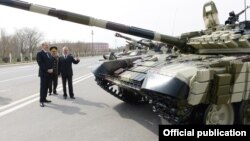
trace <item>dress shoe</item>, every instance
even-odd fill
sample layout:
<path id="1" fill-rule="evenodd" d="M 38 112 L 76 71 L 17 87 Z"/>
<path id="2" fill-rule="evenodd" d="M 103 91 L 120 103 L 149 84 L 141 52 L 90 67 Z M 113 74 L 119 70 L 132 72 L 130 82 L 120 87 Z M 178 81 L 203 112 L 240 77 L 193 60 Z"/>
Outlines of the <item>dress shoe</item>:
<path id="1" fill-rule="evenodd" d="M 69 97 L 72 99 L 75 99 L 75 97 L 73 96 Z"/>
<path id="2" fill-rule="evenodd" d="M 44 107 L 45 106 L 43 102 L 41 102 L 40 105 L 40 107 Z"/>
<path id="3" fill-rule="evenodd" d="M 44 102 L 45 103 L 51 103 L 52 101 L 46 99 Z"/>

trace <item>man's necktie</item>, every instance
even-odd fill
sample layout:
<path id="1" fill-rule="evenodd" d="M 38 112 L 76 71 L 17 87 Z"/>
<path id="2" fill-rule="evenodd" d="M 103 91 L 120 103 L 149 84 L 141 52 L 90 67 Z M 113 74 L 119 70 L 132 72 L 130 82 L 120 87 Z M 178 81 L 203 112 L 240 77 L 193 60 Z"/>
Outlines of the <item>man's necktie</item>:
<path id="1" fill-rule="evenodd" d="M 48 58 L 50 58 L 48 51 L 47 53 L 46 53 Z"/>

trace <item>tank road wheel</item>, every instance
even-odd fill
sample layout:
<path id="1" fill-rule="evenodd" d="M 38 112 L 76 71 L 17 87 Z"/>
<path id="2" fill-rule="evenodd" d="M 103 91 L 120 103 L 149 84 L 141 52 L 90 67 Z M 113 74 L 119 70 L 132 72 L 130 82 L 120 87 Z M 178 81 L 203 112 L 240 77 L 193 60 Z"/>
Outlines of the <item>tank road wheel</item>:
<path id="1" fill-rule="evenodd" d="M 243 102 L 242 102 L 241 106 L 242 112 L 241 120 L 241 124 L 248 125 L 250 125 L 250 100 L 248 100 Z"/>
<path id="2" fill-rule="evenodd" d="M 246 100 L 248 101 L 243 101 L 239 103 L 238 102 L 235 106 L 236 109 L 234 110 L 238 111 L 236 113 L 236 124 L 250 125 L 250 100 Z"/>
<path id="3" fill-rule="evenodd" d="M 232 105 L 233 104 L 223 104 L 219 105 L 211 104 L 207 107 L 204 117 L 204 123 L 207 125 L 232 125 L 234 122 L 234 109 Z"/>

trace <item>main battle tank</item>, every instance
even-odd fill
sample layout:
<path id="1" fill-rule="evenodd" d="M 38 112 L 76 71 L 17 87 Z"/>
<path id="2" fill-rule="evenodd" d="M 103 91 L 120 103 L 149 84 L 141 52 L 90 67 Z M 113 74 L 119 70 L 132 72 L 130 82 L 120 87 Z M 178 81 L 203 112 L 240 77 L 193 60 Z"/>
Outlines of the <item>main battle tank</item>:
<path id="1" fill-rule="evenodd" d="M 123 38 L 127 40 L 126 42 L 128 43 L 125 48 L 124 48 L 122 52 L 114 53 L 116 52 L 110 52 L 110 54 L 104 55 L 103 54 L 103 58 L 106 60 L 110 60 L 123 59 L 126 57 L 132 57 L 139 56 L 144 57 L 144 53 L 145 54 L 147 53 L 147 49 L 144 47 L 149 45 L 147 44 L 146 44 L 140 40 L 141 41 L 138 41 L 134 39 L 124 36 L 118 33 L 116 33 L 115 36 L 118 37 Z"/>
<path id="2" fill-rule="evenodd" d="M 95 26 L 140 37 L 165 43 L 174 46 L 171 54 L 154 55 L 143 58 L 131 58 L 120 60 L 105 61 L 93 72 L 95 76 L 97 84 L 114 96 L 126 102 L 133 103 L 149 102 L 153 106 L 153 110 L 159 113 L 160 116 L 172 123 L 177 124 L 193 123 L 212 124 L 250 124 L 250 58 L 248 54 L 250 53 L 250 21 L 238 22 L 239 15 L 244 12 L 244 10 L 238 14 L 234 14 L 234 12 L 230 12 L 230 16 L 223 26 L 219 23 L 217 10 L 215 4 L 211 2 L 206 3 L 203 8 L 203 16 L 206 27 L 205 30 L 191 32 L 182 34 L 180 37 L 174 37 L 143 29 L 103 20 L 97 19 L 87 16 L 47 7 L 16 0 L 0 0 L 0 4 L 47 15 L 57 17 L 60 19 L 90 26 Z"/>
<path id="3" fill-rule="evenodd" d="M 136 40 L 126 36 L 122 35 L 118 33 L 116 33 L 115 36 L 119 38 L 123 38 L 127 40 L 126 42 L 128 43 L 129 47 L 130 50 L 139 49 L 143 49 L 144 48 L 142 44 L 140 44 L 140 42 Z"/>
<path id="4" fill-rule="evenodd" d="M 140 51 L 145 50 L 143 51 L 152 50 L 156 52 L 161 52 L 161 48 L 164 47 L 165 47 L 166 49 L 167 45 L 163 43 L 157 43 L 152 41 L 148 39 L 146 39 L 136 40 L 131 38 L 118 33 L 116 33 L 115 36 L 118 37 L 126 39 L 128 44 L 129 44 L 130 49 L 140 49 L 142 50 Z"/>

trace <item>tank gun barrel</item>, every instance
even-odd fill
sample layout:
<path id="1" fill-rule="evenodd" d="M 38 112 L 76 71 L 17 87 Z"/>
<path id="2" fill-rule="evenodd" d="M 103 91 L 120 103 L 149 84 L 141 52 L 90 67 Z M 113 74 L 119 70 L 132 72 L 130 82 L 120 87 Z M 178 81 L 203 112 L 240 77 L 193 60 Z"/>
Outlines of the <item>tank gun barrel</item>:
<path id="1" fill-rule="evenodd" d="M 84 15 L 82 15 L 62 10 L 58 10 L 54 8 L 44 6 L 30 3 L 24 1 L 16 0 L 0 0 L 0 4 L 3 5 L 16 8 L 33 12 L 51 16 L 59 18 L 59 19 L 68 21 L 85 25 L 91 26 L 95 26 L 97 27 L 106 29 L 123 33 L 140 37 L 152 40 L 158 41 L 177 46 L 180 50 L 184 50 L 184 48 L 186 45 L 186 41 L 179 38 L 162 34 L 149 30 L 140 28 L 117 23 L 103 20 Z"/>
<path id="2" fill-rule="evenodd" d="M 136 41 L 134 39 L 124 36 L 118 33 L 116 33 L 115 36 L 118 37 L 123 38 L 130 41 Z"/>
<path id="3" fill-rule="evenodd" d="M 115 35 L 116 37 L 120 37 L 125 39 L 129 41 L 126 42 L 131 45 L 140 44 L 140 45 L 149 47 L 156 46 L 151 40 L 150 41 L 149 39 L 150 43 L 144 43 L 143 40 L 136 40 L 123 35 L 119 33 L 116 33 Z M 128 42 L 131 41 L 133 42 Z"/>

